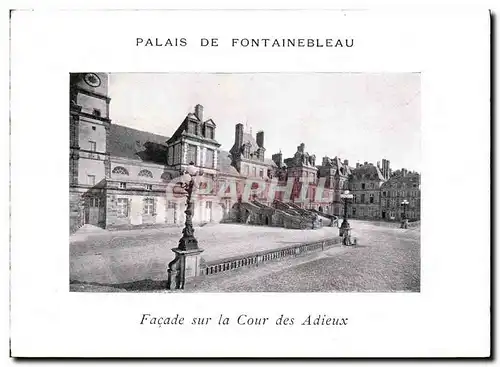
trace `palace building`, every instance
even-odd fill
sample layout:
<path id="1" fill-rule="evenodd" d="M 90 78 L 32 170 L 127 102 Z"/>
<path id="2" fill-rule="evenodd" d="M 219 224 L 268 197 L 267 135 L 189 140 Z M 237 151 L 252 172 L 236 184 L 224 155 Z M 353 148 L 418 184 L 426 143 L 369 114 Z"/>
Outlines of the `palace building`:
<path id="1" fill-rule="evenodd" d="M 250 224 L 280 226 L 288 228 L 317 228 L 319 215 L 330 216 L 343 216 L 343 205 L 339 194 L 348 189 L 354 193 L 354 200 L 349 210 L 349 217 L 372 219 L 389 219 L 401 217 L 400 199 L 408 198 L 407 217 L 414 219 L 420 218 L 420 175 L 404 170 L 391 173 L 388 161 L 384 159 L 381 167 L 366 163 L 352 168 L 346 159 L 324 157 L 320 165 L 316 165 L 316 156 L 306 151 L 304 142 L 300 144 L 292 157 L 284 159 L 281 152 L 272 155 L 271 159 L 267 158 L 263 131 L 257 132 L 255 136 L 240 123 L 236 124 L 234 143 L 229 151 L 222 150 L 217 138 L 217 124 L 213 119 L 204 117 L 204 107 L 198 104 L 185 117 L 171 136 L 164 136 L 134 129 L 120 125 L 110 119 L 108 87 L 108 75 L 104 73 L 76 73 L 70 75 L 70 149 L 69 172 L 70 204 L 70 231 L 74 232 L 84 224 L 92 224 L 104 228 L 135 228 L 147 226 L 184 225 L 185 195 L 176 194 L 176 187 L 189 164 L 194 164 L 200 173 L 194 203 L 193 223 L 198 224 L 213 222 L 241 222 Z"/>

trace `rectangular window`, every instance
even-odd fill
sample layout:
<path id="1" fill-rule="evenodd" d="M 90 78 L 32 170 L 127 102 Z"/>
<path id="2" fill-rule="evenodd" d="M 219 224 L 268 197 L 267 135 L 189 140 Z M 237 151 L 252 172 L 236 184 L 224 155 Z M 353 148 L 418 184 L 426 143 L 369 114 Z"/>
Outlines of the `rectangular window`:
<path id="1" fill-rule="evenodd" d="M 168 209 L 176 209 L 177 207 L 177 203 L 173 201 L 169 201 L 168 204 Z"/>
<path id="2" fill-rule="evenodd" d="M 94 141 L 89 141 L 89 146 L 90 146 L 89 150 L 92 151 L 94 151 L 95 153 L 96 149 L 96 142 Z"/>
<path id="3" fill-rule="evenodd" d="M 150 184 L 146 184 L 146 190 L 151 191 L 152 189 L 152 185 Z"/>
<path id="4" fill-rule="evenodd" d="M 174 148 L 174 155 L 173 164 L 179 164 L 181 161 L 181 146 L 180 144 L 176 144 Z"/>
<path id="5" fill-rule="evenodd" d="M 254 178 L 256 175 L 256 167 L 253 167 L 252 171 Z"/>
<path id="6" fill-rule="evenodd" d="M 91 198 L 90 199 L 90 207 L 99 207 L 100 201 L 100 199 L 98 198 L 93 197 Z"/>
<path id="7" fill-rule="evenodd" d="M 129 200 L 126 198 L 118 198 L 117 201 L 117 213 L 118 217 L 124 218 L 128 217 L 129 213 Z"/>
<path id="8" fill-rule="evenodd" d="M 365 194 L 361 194 L 361 203 L 365 203 Z"/>
<path id="9" fill-rule="evenodd" d="M 371 204 L 374 203 L 374 195 L 372 194 L 370 194 L 369 201 Z"/>
<path id="10" fill-rule="evenodd" d="M 87 178 L 87 184 L 90 185 L 94 186 L 95 184 L 95 175 L 88 175 Z"/>
<path id="11" fill-rule="evenodd" d="M 99 109 L 95 108 L 93 110 L 93 115 L 99 117 L 101 117 L 101 111 Z"/>
<path id="12" fill-rule="evenodd" d="M 122 189 L 126 189 L 126 183 L 122 182 L 119 183 L 119 188 Z"/>
<path id="13" fill-rule="evenodd" d="M 214 129 L 211 127 L 206 127 L 206 138 L 210 139 L 214 139 Z"/>
<path id="14" fill-rule="evenodd" d="M 171 145 L 168 149 L 167 154 L 167 164 L 169 165 L 173 165 L 173 148 Z"/>
<path id="15" fill-rule="evenodd" d="M 365 183 L 362 183 L 361 185 L 361 189 L 364 190 L 365 188 Z"/>
<path id="16" fill-rule="evenodd" d="M 198 125 L 194 122 L 189 122 L 188 125 L 188 133 L 192 134 L 196 134 L 196 125 Z"/>
<path id="17" fill-rule="evenodd" d="M 260 169 L 259 174 L 259 175 L 262 179 L 264 177 L 264 173 L 263 169 Z"/>
<path id="18" fill-rule="evenodd" d="M 214 167 L 214 150 L 210 149 L 207 149 L 206 152 L 205 167 L 212 168 Z"/>
<path id="19" fill-rule="evenodd" d="M 246 176 L 249 176 L 249 166 L 247 165 L 245 165 L 245 170 L 244 171 Z"/>
<path id="20" fill-rule="evenodd" d="M 211 209 L 212 207 L 212 202 L 211 201 L 207 201 L 206 204 L 206 209 Z"/>
<path id="21" fill-rule="evenodd" d="M 143 203 L 143 213 L 146 215 L 154 215 L 154 198 L 144 198 Z"/>
<path id="22" fill-rule="evenodd" d="M 385 190 L 383 193 L 384 198 L 385 197 L 387 196 L 387 192 Z"/>
<path id="23" fill-rule="evenodd" d="M 186 163 L 188 163 L 188 164 L 192 162 L 196 165 L 197 165 L 197 158 L 196 160 L 197 154 L 197 146 L 190 144 L 188 144 L 187 149 L 187 159 Z"/>

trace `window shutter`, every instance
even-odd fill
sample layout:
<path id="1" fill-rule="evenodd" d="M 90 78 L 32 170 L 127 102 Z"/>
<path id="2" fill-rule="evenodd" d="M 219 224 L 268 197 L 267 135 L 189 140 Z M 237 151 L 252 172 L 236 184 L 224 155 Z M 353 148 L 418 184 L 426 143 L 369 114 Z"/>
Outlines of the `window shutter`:
<path id="1" fill-rule="evenodd" d="M 146 214 L 147 212 L 147 198 L 143 198 L 143 214 Z"/>
<path id="2" fill-rule="evenodd" d="M 155 198 L 152 199 L 153 203 L 153 215 L 156 215 L 157 211 L 156 210 L 156 205 L 157 207 L 156 203 L 157 199 Z"/>
<path id="3" fill-rule="evenodd" d="M 130 197 L 127 201 L 126 214 L 127 218 L 128 217 L 130 216 L 131 204 L 132 200 Z"/>

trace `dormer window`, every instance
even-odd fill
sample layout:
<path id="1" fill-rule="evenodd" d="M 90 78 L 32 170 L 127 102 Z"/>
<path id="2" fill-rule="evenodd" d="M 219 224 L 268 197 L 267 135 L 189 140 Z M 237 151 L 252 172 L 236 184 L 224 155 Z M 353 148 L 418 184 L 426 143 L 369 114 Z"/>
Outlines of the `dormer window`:
<path id="1" fill-rule="evenodd" d="M 205 137 L 209 139 L 214 139 L 214 128 L 210 126 L 207 126 L 205 132 Z"/>
<path id="2" fill-rule="evenodd" d="M 196 133 L 196 125 L 198 125 L 194 122 L 189 122 L 188 125 L 188 133 L 195 135 Z"/>

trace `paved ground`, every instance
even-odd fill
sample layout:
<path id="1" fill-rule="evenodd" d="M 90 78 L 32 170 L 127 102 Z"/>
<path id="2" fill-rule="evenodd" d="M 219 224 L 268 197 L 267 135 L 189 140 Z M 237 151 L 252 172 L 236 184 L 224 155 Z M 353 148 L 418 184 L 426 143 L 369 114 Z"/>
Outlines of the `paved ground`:
<path id="1" fill-rule="evenodd" d="M 394 227 L 376 226 L 370 223 L 351 223 L 356 227 L 353 231 L 359 240 L 359 245 L 355 247 L 334 248 L 328 251 L 316 253 L 305 258 L 290 259 L 255 269 L 243 271 L 233 275 L 225 274 L 202 278 L 192 284 L 192 291 L 199 292 L 337 292 L 399 292 L 420 292 L 420 228 L 402 230 Z"/>
<path id="2" fill-rule="evenodd" d="M 302 257 L 284 260 L 251 269 L 244 269 L 234 272 L 201 278 L 190 284 L 191 291 L 227 292 L 270 291 L 274 292 L 321 291 L 420 291 L 420 228 L 403 230 L 391 225 L 352 220 L 353 235 L 358 237 L 359 245 L 353 248 L 336 248 Z M 171 247 L 175 247 L 179 236 L 180 228 L 159 230 L 129 231 L 73 242 L 71 246 L 70 265 L 71 289 L 77 291 L 159 291 L 163 290 L 166 264 L 172 259 Z M 316 240 L 337 235 L 337 229 L 328 227 L 312 231 L 285 230 L 277 228 L 220 224 L 196 229 L 196 234 L 205 249 L 206 259 L 225 257 L 244 252 L 251 252 L 300 242 Z"/>
<path id="3" fill-rule="evenodd" d="M 154 282 L 165 279 L 167 265 L 174 257 L 171 249 L 177 246 L 181 233 L 181 227 L 156 229 L 134 230 L 115 232 L 101 232 L 94 234 L 86 230 L 72 237 L 70 245 L 70 279 L 72 283 L 80 282 L 106 284 L 121 284 L 149 280 Z M 313 241 L 337 236 L 338 228 L 329 227 L 313 230 L 298 230 L 259 226 L 252 226 L 233 224 L 215 224 L 195 228 L 195 234 L 199 242 L 200 247 L 204 248 L 203 257 L 207 261 L 274 248 L 285 247 L 293 244 Z"/>

